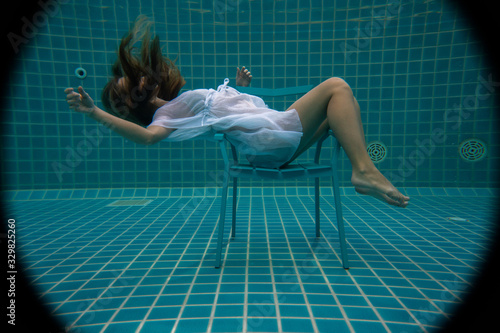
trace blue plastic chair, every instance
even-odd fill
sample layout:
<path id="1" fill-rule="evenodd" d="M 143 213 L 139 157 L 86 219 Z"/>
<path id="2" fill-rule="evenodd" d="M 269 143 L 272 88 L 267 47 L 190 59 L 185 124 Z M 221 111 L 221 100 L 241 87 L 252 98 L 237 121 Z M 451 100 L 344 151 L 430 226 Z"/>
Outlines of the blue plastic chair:
<path id="1" fill-rule="evenodd" d="M 319 177 L 327 176 L 331 176 L 333 181 L 333 188 L 335 199 L 335 205 L 341 252 L 342 262 L 345 269 L 349 268 L 347 249 L 345 237 L 344 226 L 337 171 L 337 161 L 341 146 L 334 136 L 332 131 L 329 131 L 317 142 L 314 163 L 307 163 L 291 164 L 279 169 L 256 168 L 249 164 L 242 164 L 238 162 L 238 157 L 236 149 L 230 142 L 226 140 L 223 134 L 215 134 L 214 139 L 219 143 L 224 161 L 224 168 L 223 185 L 221 197 L 221 201 L 220 214 L 218 222 L 218 235 L 215 267 L 219 268 L 221 264 L 221 260 L 224 235 L 224 227 L 229 180 L 233 178 L 233 195 L 232 226 L 231 237 L 235 237 L 236 227 L 237 190 L 238 182 L 238 178 L 269 179 L 273 180 L 307 178 L 315 178 L 315 213 L 316 237 L 320 237 L 320 198 Z M 323 142 L 330 136 L 334 139 L 334 150 L 332 159 L 330 164 L 320 164 L 320 155 Z M 227 146 L 226 142 L 230 144 L 234 161 L 230 162 L 227 151 Z"/>

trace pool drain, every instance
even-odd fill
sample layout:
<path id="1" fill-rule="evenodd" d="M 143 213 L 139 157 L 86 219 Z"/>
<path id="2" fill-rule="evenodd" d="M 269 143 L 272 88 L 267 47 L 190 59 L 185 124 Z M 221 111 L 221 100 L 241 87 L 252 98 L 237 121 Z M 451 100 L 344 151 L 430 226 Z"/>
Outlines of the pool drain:
<path id="1" fill-rule="evenodd" d="M 486 157 L 487 149 L 485 143 L 480 140 L 476 139 L 469 139 L 461 143 L 459 147 L 459 153 L 462 158 L 467 161 L 475 162 L 481 160 Z"/>
<path id="2" fill-rule="evenodd" d="M 77 78 L 82 80 L 86 78 L 87 76 L 87 71 L 83 68 L 81 67 L 79 67 L 75 69 L 75 75 Z"/>
<path id="3" fill-rule="evenodd" d="M 383 161 L 385 158 L 387 153 L 387 149 L 385 145 L 381 142 L 379 141 L 374 141 L 376 142 L 371 142 L 367 147 L 367 151 L 371 159 L 374 163 L 378 163 Z"/>

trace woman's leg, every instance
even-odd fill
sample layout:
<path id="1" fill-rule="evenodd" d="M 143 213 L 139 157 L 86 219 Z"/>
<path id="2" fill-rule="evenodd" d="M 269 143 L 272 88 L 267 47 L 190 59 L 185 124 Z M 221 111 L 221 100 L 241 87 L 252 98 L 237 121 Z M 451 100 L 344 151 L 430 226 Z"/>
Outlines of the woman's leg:
<path id="1" fill-rule="evenodd" d="M 367 152 L 358 103 L 355 99 L 349 86 L 345 81 L 339 78 L 332 78 L 320 84 L 293 104 L 289 109 L 297 109 L 303 128 L 303 137 L 297 151 L 302 152 L 314 143 L 324 131 L 326 119 L 329 128 L 332 129 L 351 162 L 353 169 L 351 181 L 359 193 L 373 196 L 390 204 L 403 207 L 407 206 L 409 198 L 403 195 L 376 169 Z"/>
<path id="2" fill-rule="evenodd" d="M 311 138 L 310 137 L 308 141 L 305 141 L 302 139 L 299 147 L 296 152 L 293 156 L 288 163 L 284 164 L 287 165 L 294 160 L 299 156 L 306 151 L 313 145 L 329 130 L 329 126 L 328 121 L 326 118 L 321 125 L 319 127 Z"/>
<path id="3" fill-rule="evenodd" d="M 292 158 L 289 163 L 294 160 L 299 156 L 306 151 L 318 141 L 330 128 L 328 121 L 329 120 L 325 118 L 323 122 L 319 127 L 311 138 L 307 140 L 302 140 L 299 148 Z M 359 117 L 360 129 L 362 134 L 364 138 L 364 133 L 363 128 L 361 123 L 360 112 L 360 108 L 357 100 L 353 97 L 354 99 L 355 107 Z"/>

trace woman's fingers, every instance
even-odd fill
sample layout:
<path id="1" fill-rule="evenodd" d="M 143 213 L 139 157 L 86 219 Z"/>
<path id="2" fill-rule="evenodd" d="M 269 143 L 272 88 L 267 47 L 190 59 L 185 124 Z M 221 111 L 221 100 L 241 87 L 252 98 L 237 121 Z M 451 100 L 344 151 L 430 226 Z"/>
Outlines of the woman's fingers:
<path id="1" fill-rule="evenodd" d="M 66 100 L 69 106 L 69 108 L 74 110 L 78 112 L 85 113 L 89 114 L 93 112 L 95 108 L 94 102 L 87 92 L 80 86 L 76 92 L 73 88 L 67 88 L 64 90 L 67 95 Z"/>
<path id="2" fill-rule="evenodd" d="M 83 99 L 84 98 L 89 98 L 89 96 L 86 91 L 82 88 L 84 87 L 79 86 L 78 89 L 79 92 Z"/>
<path id="3" fill-rule="evenodd" d="M 251 75 L 251 72 L 243 66 L 241 72 L 242 72 L 248 76 L 251 76 L 250 73 Z"/>
<path id="4" fill-rule="evenodd" d="M 64 90 L 66 94 L 67 94 L 66 99 L 74 98 L 76 96 L 80 96 L 80 94 L 76 93 L 73 88 L 67 88 Z"/>
<path id="5" fill-rule="evenodd" d="M 252 79 L 252 76 L 250 71 L 243 66 L 241 69 L 237 68 L 237 74 L 236 81 L 236 85 L 244 87 L 248 87 Z"/>
<path id="6" fill-rule="evenodd" d="M 67 102 L 70 108 L 73 109 L 77 108 L 78 106 L 81 102 L 81 96 L 79 93 L 75 92 L 73 88 L 67 88 L 63 91 L 67 94 L 66 99 Z"/>
<path id="7" fill-rule="evenodd" d="M 240 76 L 250 76 L 251 78 L 251 72 L 243 66 L 241 70 L 240 70 L 238 66 L 237 69 L 237 75 Z M 243 74 L 245 75 L 242 75 Z"/>
<path id="8" fill-rule="evenodd" d="M 241 69 L 241 71 L 239 67 L 237 67 L 236 81 L 236 85 L 239 86 L 245 87 L 249 86 L 250 82 L 251 82 L 252 78 L 251 72 L 243 66 Z"/>
<path id="9" fill-rule="evenodd" d="M 68 102 L 72 101 L 72 102 L 76 101 L 80 102 L 84 98 L 89 98 L 88 94 L 82 89 L 84 88 L 79 87 L 79 92 L 75 92 L 73 88 L 69 88 L 65 89 L 65 93 L 67 94 L 66 99 Z"/>

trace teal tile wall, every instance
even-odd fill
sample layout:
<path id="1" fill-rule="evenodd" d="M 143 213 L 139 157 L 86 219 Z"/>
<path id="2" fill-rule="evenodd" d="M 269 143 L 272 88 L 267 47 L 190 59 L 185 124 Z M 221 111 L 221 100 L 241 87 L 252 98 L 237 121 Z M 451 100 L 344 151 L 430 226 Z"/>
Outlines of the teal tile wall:
<path id="1" fill-rule="evenodd" d="M 237 66 L 247 66 L 253 73 L 252 87 L 279 88 L 319 83 L 332 76 L 342 77 L 350 84 L 361 106 L 367 142 L 381 141 L 388 147 L 387 158 L 377 166 L 399 187 L 490 187 L 498 173 L 495 133 L 496 113 L 493 94 L 498 87 L 491 82 L 491 70 L 486 62 L 482 48 L 467 22 L 454 7 L 443 1 L 327 0 L 284 0 L 280 1 L 212 0 L 169 1 L 131 0 L 124 2 L 103 0 L 93 1 L 61 2 L 59 8 L 19 52 L 17 62 L 11 73 L 7 94 L 7 109 L 3 118 L 5 142 L 2 176 L 4 189 L 33 189 L 215 186 L 220 178 L 215 171 L 221 169 L 220 153 L 214 142 L 193 141 L 144 147 L 128 142 L 79 114 L 69 111 L 64 100 L 63 88 L 82 84 L 99 104 L 100 92 L 107 80 L 118 42 L 138 14 L 148 15 L 155 23 L 154 30 L 165 44 L 165 55 L 175 59 L 187 81 L 185 89 L 216 87 L 226 77 L 233 78 Z M 470 138 L 481 139 L 488 147 L 488 156 L 479 162 L 465 162 L 458 154 L 459 143 Z M 271 108 L 286 109 L 299 95 L 265 99 Z M 343 185 L 350 185 L 350 162 L 343 156 L 341 162 Z M 84 67 L 89 75 L 82 82 L 73 73 L 77 67 Z M 330 157 L 332 148 L 326 145 L 324 158 Z M 313 158 L 310 151 L 300 159 Z M 305 180 L 291 185 L 308 185 Z M 254 182 L 253 186 L 274 184 Z"/>

